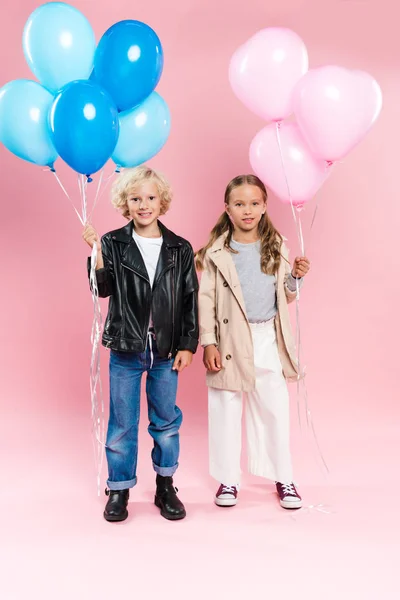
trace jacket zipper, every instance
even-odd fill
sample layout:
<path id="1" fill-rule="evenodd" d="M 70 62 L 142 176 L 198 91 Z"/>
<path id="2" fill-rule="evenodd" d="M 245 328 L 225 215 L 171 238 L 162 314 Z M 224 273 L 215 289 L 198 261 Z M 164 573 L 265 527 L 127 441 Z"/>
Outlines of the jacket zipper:
<path id="1" fill-rule="evenodd" d="M 140 277 L 145 281 L 148 283 L 149 283 L 147 279 L 130 267 L 123 263 L 121 263 L 121 266 L 128 270 L 132 272 L 139 277 Z M 123 333 L 125 329 L 125 314 L 123 314 Z M 144 340 L 144 349 L 146 348 L 147 344 L 147 337 L 145 342 Z M 151 310 L 151 305 L 150 307 L 150 312 Z M 149 325 L 149 321 L 148 319 L 148 323 Z M 147 328 L 148 330 L 148 326 L 147 324 Z"/>
<path id="2" fill-rule="evenodd" d="M 175 249 L 173 249 L 172 252 L 173 263 L 171 277 L 172 275 L 172 328 L 171 347 L 170 351 L 168 355 L 168 359 L 171 359 L 173 355 L 174 334 L 175 326 Z"/>

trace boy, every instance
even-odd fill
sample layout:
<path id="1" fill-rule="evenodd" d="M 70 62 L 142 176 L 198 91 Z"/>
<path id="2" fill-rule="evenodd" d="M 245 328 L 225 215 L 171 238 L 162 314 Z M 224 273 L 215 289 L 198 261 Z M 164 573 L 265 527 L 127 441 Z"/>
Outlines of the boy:
<path id="1" fill-rule="evenodd" d="M 176 404 L 178 373 L 191 364 L 198 342 L 198 283 L 191 246 L 186 240 L 177 236 L 160 223 L 158 217 L 166 213 L 172 200 L 170 187 L 162 175 L 145 166 L 125 170 L 117 179 L 112 190 L 112 204 L 130 221 L 126 227 L 105 234 L 101 240 L 95 230 L 89 225 L 84 229 L 83 237 L 90 247 L 97 243 L 98 256 L 96 273 L 99 297 L 110 297 L 108 312 L 103 334 L 103 345 L 110 349 L 110 413 L 106 445 L 108 468 L 107 494 L 108 500 L 104 513 L 106 521 L 124 521 L 128 515 L 129 490 L 138 482 L 136 477 L 141 376 L 147 372 L 146 390 L 148 405 L 149 425 L 148 430 L 154 441 L 152 453 L 153 468 L 157 472 L 155 502 L 164 518 L 178 521 L 186 516 L 185 508 L 177 496 L 172 477 L 178 467 L 179 447 L 179 430 L 183 416 Z"/>

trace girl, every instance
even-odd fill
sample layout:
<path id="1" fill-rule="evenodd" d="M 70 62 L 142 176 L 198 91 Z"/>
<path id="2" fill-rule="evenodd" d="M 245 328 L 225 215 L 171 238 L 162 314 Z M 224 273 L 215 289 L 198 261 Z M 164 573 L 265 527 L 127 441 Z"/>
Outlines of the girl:
<path id="1" fill-rule="evenodd" d="M 298 372 L 287 304 L 296 298 L 296 278 L 301 280 L 309 270 L 310 263 L 306 257 L 297 257 L 292 270 L 288 259 L 288 253 L 281 235 L 277 232 L 267 214 L 267 193 L 264 184 L 254 175 L 237 176 L 230 182 L 225 193 L 225 211 L 212 231 L 207 245 L 200 250 L 196 258 L 198 268 L 204 271 L 201 279 L 199 300 L 200 316 L 200 340 L 204 350 L 204 364 L 207 370 L 207 384 L 209 388 L 209 427 L 210 473 L 220 484 L 214 500 L 219 507 L 236 505 L 240 481 L 242 394 L 247 393 L 246 421 L 249 469 L 250 473 L 274 480 L 281 506 L 285 508 L 301 508 L 302 501 L 293 482 L 289 437 L 289 400 L 286 380 L 297 380 Z"/>
<path id="2" fill-rule="evenodd" d="M 98 255 L 96 277 L 100 297 L 111 297 L 103 335 L 103 344 L 110 349 L 110 414 L 106 445 L 108 468 L 108 500 L 104 513 L 106 521 L 122 521 L 128 517 L 127 508 L 130 488 L 136 485 L 141 377 L 147 371 L 146 386 L 149 422 L 148 430 L 154 441 L 152 456 L 153 468 L 157 472 L 155 502 L 163 517 L 170 520 L 183 519 L 186 514 L 184 506 L 177 496 L 172 477 L 178 467 L 179 447 L 179 430 L 182 420 L 182 414 L 176 403 L 178 373 L 191 364 L 198 342 L 198 284 L 192 248 L 187 241 L 168 230 L 159 220 L 159 216 L 166 213 L 172 200 L 170 187 L 161 174 L 144 166 L 124 171 L 115 182 L 111 201 L 129 222 L 126 226 L 108 233 L 101 239 L 89 224 L 82 235 L 90 247 L 97 243 Z"/>

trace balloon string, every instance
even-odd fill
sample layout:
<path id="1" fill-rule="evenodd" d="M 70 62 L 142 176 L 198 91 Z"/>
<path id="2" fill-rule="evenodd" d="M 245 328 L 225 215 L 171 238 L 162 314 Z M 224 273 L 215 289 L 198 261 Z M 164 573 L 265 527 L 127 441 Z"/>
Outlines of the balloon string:
<path id="1" fill-rule="evenodd" d="M 309 239 L 311 239 L 311 236 L 314 225 L 317 215 L 321 199 L 321 195 L 319 195 L 317 199 L 316 205 L 314 211 L 309 231 Z M 325 170 L 327 177 L 327 178 L 331 175 L 336 164 L 331 161 L 326 161 L 325 166 Z"/>
<path id="2" fill-rule="evenodd" d="M 102 391 L 101 376 L 101 366 L 100 357 L 101 337 L 103 326 L 101 310 L 99 299 L 96 271 L 97 261 L 97 245 L 94 243 L 91 254 L 90 279 L 90 287 L 92 295 L 93 307 L 93 318 L 91 334 L 92 354 L 91 353 L 90 374 L 91 408 L 92 426 L 92 439 L 96 469 L 97 487 L 98 496 L 100 496 L 101 480 L 101 476 L 104 458 L 105 420 L 104 400 Z M 87 200 L 87 189 L 88 181 L 84 175 L 78 175 L 78 185 L 81 197 L 83 225 L 86 225 L 88 221 Z"/>
<path id="3" fill-rule="evenodd" d="M 301 214 L 299 213 L 298 217 L 299 237 L 300 242 L 301 254 L 304 258 L 305 255 L 305 247 L 303 234 L 302 225 Z"/>
<path id="4" fill-rule="evenodd" d="M 103 181 L 104 172 L 104 168 L 103 167 L 100 177 L 96 192 L 95 198 L 92 210 L 90 214 L 89 219 L 90 220 L 92 216 L 98 201 L 100 200 L 107 188 L 110 182 L 115 175 L 116 174 L 116 170 L 114 168 L 111 174 Z M 101 188 L 103 184 L 103 189 L 101 189 Z"/>
<path id="5" fill-rule="evenodd" d="M 78 218 L 82 225 L 83 227 L 84 225 L 84 220 L 75 206 L 71 198 L 56 172 L 53 170 L 49 169 L 49 170 L 54 176 L 60 187 L 67 198 L 71 204 Z"/>
<path id="6" fill-rule="evenodd" d="M 97 187 L 94 201 L 92 209 L 90 216 L 91 217 L 95 209 L 99 195 L 99 193 L 102 183 L 104 175 L 104 166 L 101 170 L 99 179 Z"/>
<path id="7" fill-rule="evenodd" d="M 312 417 L 311 411 L 309 407 L 307 385 L 306 387 L 304 377 L 302 381 L 304 400 L 305 398 L 305 403 L 307 422 L 308 426 L 311 427 L 314 439 L 318 452 L 319 457 L 327 473 L 329 473 L 329 469 L 327 464 L 325 460 L 320 446 L 315 428 Z"/>
<path id="8" fill-rule="evenodd" d="M 302 429 L 301 420 L 301 416 L 300 401 L 301 397 L 300 390 L 300 378 L 302 373 L 301 360 L 301 337 L 300 314 L 300 286 L 299 281 L 296 277 L 296 337 L 297 359 L 298 374 L 297 381 L 297 396 L 298 418 L 299 422 L 300 430 Z"/>
<path id="9" fill-rule="evenodd" d="M 92 354 L 91 353 L 90 374 L 91 409 L 92 427 L 92 441 L 96 468 L 97 490 L 98 495 L 100 496 L 101 481 L 101 475 L 104 461 L 105 435 L 105 417 L 104 400 L 101 381 L 100 358 L 101 337 L 103 325 L 98 290 L 96 273 L 97 259 L 97 245 L 94 243 L 91 254 L 90 283 L 94 310 L 91 334 Z M 87 204 L 87 179 L 82 175 L 78 175 L 78 184 L 81 201 L 82 211 L 82 216 L 77 210 L 69 194 L 56 173 L 52 171 L 63 192 L 72 205 L 79 220 L 83 227 L 88 223 Z M 98 197 L 99 184 L 96 195 Z"/>
<path id="10" fill-rule="evenodd" d="M 318 504 L 312 504 L 305 506 L 300 509 L 296 511 L 296 514 L 291 514 L 289 515 L 292 520 L 296 521 L 300 515 L 304 515 L 315 514 L 317 513 L 331 515 L 336 512 L 328 505 L 321 503 Z"/>
<path id="11" fill-rule="evenodd" d="M 102 330 L 103 326 L 96 275 L 97 257 L 97 245 L 93 244 L 91 258 L 90 281 L 94 311 L 91 336 L 92 350 L 90 369 L 90 383 L 91 397 L 92 419 L 92 436 L 95 460 L 97 471 L 97 488 L 98 496 L 100 496 L 101 476 L 104 458 L 105 438 L 105 420 L 104 399 L 102 391 L 100 364 L 100 346 Z"/>
<path id="12" fill-rule="evenodd" d="M 311 411 L 309 407 L 307 389 L 305 381 L 305 376 L 306 368 L 302 369 L 301 362 L 302 355 L 301 336 L 300 301 L 300 287 L 299 280 L 296 278 L 296 332 L 298 377 L 297 378 L 297 403 L 300 429 L 301 429 L 300 406 L 300 396 L 301 398 L 300 384 L 302 384 L 307 426 L 311 429 L 319 456 L 327 472 L 330 473 L 321 450 L 317 437 L 315 428 L 313 422 Z M 302 207 L 297 207 L 298 213 L 298 218 L 297 218 L 285 165 L 280 134 L 281 122 L 276 122 L 276 132 L 277 142 L 279 150 L 282 168 L 284 175 L 297 233 L 302 255 L 305 256 L 305 247 L 304 240 L 301 217 L 301 212 Z"/>
<path id="13" fill-rule="evenodd" d="M 320 197 L 319 197 L 316 204 L 312 219 L 310 227 L 310 229 L 309 233 L 311 234 L 314 224 L 317 214 L 318 209 L 319 207 Z"/>
<path id="14" fill-rule="evenodd" d="M 296 215 L 295 207 L 293 203 L 289 182 L 285 166 L 280 134 L 281 122 L 276 122 L 276 133 L 278 146 L 280 154 L 281 164 L 284 176 L 289 198 L 292 211 L 293 218 L 296 226 L 296 231 L 298 238 L 300 247 L 302 251 L 303 257 L 305 252 L 304 247 L 304 242 L 302 238 L 301 229 L 299 229 L 298 222 Z M 300 219 L 300 212 L 299 217 Z"/>
<path id="15" fill-rule="evenodd" d="M 300 289 L 298 280 L 296 278 L 296 337 L 297 359 L 298 378 L 297 381 L 297 405 L 298 421 L 300 429 L 302 430 L 299 385 L 301 370 L 300 359 L 301 361 L 300 344 L 301 339 L 300 336 Z M 281 164 L 285 180 L 292 211 L 293 217 L 300 246 L 302 246 L 302 242 L 300 236 L 296 214 L 292 200 L 290 185 L 286 171 L 285 166 L 281 142 L 280 129 L 282 123 L 278 122 L 276 124 L 276 134 L 278 146 L 280 154 Z"/>
<path id="16" fill-rule="evenodd" d="M 86 225 L 88 221 L 87 216 L 87 187 L 88 181 L 86 177 L 86 180 L 84 175 L 78 175 L 78 183 L 80 180 L 80 183 L 79 188 L 81 193 L 82 211 L 82 216 L 84 224 L 85 225 Z"/>
<path id="17" fill-rule="evenodd" d="M 90 221 L 98 201 L 99 196 L 99 192 L 102 184 L 104 173 L 104 167 L 103 167 L 100 172 L 100 175 L 98 183 L 94 200 L 92 209 L 89 216 L 89 221 Z"/>

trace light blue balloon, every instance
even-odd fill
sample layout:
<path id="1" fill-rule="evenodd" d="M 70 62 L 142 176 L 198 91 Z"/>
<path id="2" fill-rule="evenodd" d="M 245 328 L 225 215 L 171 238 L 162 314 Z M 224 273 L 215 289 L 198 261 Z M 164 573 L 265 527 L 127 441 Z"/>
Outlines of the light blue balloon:
<path id="1" fill-rule="evenodd" d="M 120 131 L 118 143 L 112 156 L 113 161 L 120 167 L 134 167 L 144 163 L 157 154 L 165 144 L 169 136 L 170 130 L 170 113 L 167 104 L 157 92 L 153 92 L 142 104 L 131 110 L 123 112 L 119 114 L 120 124 Z"/>
<path id="2" fill-rule="evenodd" d="M 52 142 L 51 133 L 48 120 L 49 113 L 54 99 L 50 92 L 38 83 L 30 80 L 16 80 L 10 82 L 0 89 L 0 140 L 12 153 L 25 160 L 39 165 L 52 167 L 58 155 Z"/>
<path id="3" fill-rule="evenodd" d="M 54 93 L 58 92 L 63 86 L 73 80 L 89 78 L 93 67 L 96 46 L 94 33 L 90 24 L 86 17 L 71 5 L 61 2 L 52 2 L 43 5 L 36 9 L 30 16 L 25 26 L 23 37 L 23 48 L 26 60 L 33 73 L 42 84 Z"/>

